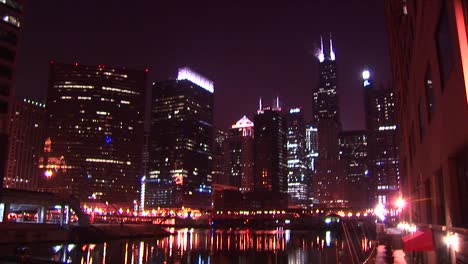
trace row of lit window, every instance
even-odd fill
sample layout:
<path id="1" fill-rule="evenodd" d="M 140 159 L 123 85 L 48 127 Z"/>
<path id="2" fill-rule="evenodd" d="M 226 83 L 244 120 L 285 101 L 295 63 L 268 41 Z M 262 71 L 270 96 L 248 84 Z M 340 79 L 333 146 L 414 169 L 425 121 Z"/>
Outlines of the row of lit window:
<path id="1" fill-rule="evenodd" d="M 8 23 L 14 26 L 19 28 L 20 27 L 20 23 L 19 19 L 13 16 L 9 15 L 4 15 L 3 17 L 3 21 Z"/>

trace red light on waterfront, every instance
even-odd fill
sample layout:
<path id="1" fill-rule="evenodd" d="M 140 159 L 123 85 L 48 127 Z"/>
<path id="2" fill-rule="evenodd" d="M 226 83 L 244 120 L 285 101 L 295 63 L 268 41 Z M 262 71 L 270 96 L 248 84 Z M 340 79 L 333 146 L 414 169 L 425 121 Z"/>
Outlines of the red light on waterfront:
<path id="1" fill-rule="evenodd" d="M 52 170 L 47 170 L 44 172 L 44 176 L 48 178 L 50 178 L 51 177 L 53 173 Z"/>
<path id="2" fill-rule="evenodd" d="M 145 72 L 149 72 L 149 69 L 147 68 L 146 67 Z"/>
<path id="3" fill-rule="evenodd" d="M 80 64 L 77 62 L 75 62 L 75 66 L 78 66 Z"/>

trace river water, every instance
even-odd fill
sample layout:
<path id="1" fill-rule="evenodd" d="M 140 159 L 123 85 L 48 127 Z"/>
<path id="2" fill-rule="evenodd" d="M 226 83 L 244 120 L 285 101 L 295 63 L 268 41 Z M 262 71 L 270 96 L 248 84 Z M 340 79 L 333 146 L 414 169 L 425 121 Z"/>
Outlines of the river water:
<path id="1" fill-rule="evenodd" d="M 172 235 L 161 239 L 119 240 L 93 244 L 52 244 L 48 243 L 27 245 L 29 255 L 35 258 L 59 261 L 65 263 L 126 263 L 130 264 L 149 263 L 191 263 L 195 264 L 240 263 L 246 264 L 285 263 L 351 263 L 348 246 L 338 233 L 331 231 L 293 231 L 281 229 L 271 230 L 230 230 L 186 229 L 171 229 Z M 363 237 L 356 238 L 354 250 L 362 254 L 370 249 L 372 242 Z M 2 245 L 0 249 L 0 255 L 14 255 L 18 245 Z"/>

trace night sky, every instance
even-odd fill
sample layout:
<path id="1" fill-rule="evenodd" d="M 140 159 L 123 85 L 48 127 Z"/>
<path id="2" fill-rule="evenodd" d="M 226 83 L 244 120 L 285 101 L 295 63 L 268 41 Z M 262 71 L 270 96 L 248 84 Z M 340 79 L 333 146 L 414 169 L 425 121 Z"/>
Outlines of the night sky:
<path id="1" fill-rule="evenodd" d="M 318 82 L 317 61 L 314 54 L 320 43 L 320 34 L 326 36 L 332 31 L 338 67 L 338 87 L 343 125 L 345 130 L 364 129 L 363 95 L 361 85 L 361 72 L 364 67 L 370 67 L 374 77 L 374 83 L 387 85 L 390 78 L 383 0 L 355 0 L 241 1 L 155 1 L 86 0 L 72 1 L 55 0 L 37 1 L 32 0 L 27 3 L 17 58 L 17 83 L 16 92 L 18 96 L 45 100 L 48 77 L 48 64 L 51 59 L 62 62 L 114 66 L 141 69 L 150 68 L 149 82 L 174 78 L 179 67 L 188 66 L 215 82 L 215 123 L 219 129 L 226 129 L 245 114 L 251 119 L 258 106 L 258 98 L 262 95 L 265 104 L 273 101 L 274 97 L 279 96 L 283 107 L 302 106 L 307 120 L 311 118 L 312 89 Z"/>

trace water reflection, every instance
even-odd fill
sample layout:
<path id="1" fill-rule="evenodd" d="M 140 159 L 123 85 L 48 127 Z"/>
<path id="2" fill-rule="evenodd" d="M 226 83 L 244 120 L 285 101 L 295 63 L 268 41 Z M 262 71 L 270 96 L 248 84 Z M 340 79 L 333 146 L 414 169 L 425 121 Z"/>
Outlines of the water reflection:
<path id="1" fill-rule="evenodd" d="M 345 244 L 339 234 L 330 231 L 316 232 L 302 232 L 279 229 L 258 231 L 248 230 L 173 229 L 169 231 L 175 234 L 160 240 L 144 240 L 138 241 L 130 240 L 111 241 L 97 244 L 76 244 L 54 245 L 37 244 L 31 247 L 31 256 L 67 263 L 123 263 L 127 264 L 142 263 L 201 263 L 205 264 L 216 263 L 335 263 L 341 258 L 343 263 L 347 263 Z M 364 251 L 370 250 L 371 242 L 364 237 L 358 238 L 356 247 L 360 247 Z M 8 247 L 1 246 L 0 253 L 8 253 Z"/>

